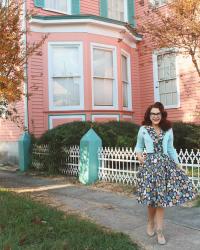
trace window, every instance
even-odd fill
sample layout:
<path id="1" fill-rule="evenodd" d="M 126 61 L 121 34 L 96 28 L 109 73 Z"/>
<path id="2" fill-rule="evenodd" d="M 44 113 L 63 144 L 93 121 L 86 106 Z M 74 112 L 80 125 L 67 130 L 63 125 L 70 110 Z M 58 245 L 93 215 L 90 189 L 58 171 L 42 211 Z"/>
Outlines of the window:
<path id="1" fill-rule="evenodd" d="M 109 0 L 108 3 L 108 17 L 112 19 L 115 19 L 121 21 L 127 21 L 127 0 Z"/>
<path id="2" fill-rule="evenodd" d="M 3 6 L 7 6 L 9 4 L 9 0 L 0 0 L 0 4 Z"/>
<path id="3" fill-rule="evenodd" d="M 96 106 L 106 106 L 110 107 L 115 106 L 117 101 L 116 100 L 117 96 L 116 95 L 116 75 L 115 71 L 116 65 L 116 60 L 114 55 L 114 51 L 116 51 L 112 48 L 109 48 L 93 47 L 93 105 Z"/>
<path id="4" fill-rule="evenodd" d="M 150 0 L 151 5 L 155 7 L 158 7 L 166 4 L 168 0 Z"/>
<path id="5" fill-rule="evenodd" d="M 158 99 L 167 107 L 177 107 L 179 104 L 179 100 L 177 83 L 176 68 L 176 54 L 171 52 L 167 52 L 169 53 L 159 54 L 157 56 L 157 79 L 158 79 L 157 83 L 156 88 L 158 91 Z"/>
<path id="6" fill-rule="evenodd" d="M 82 54 L 80 44 L 54 44 L 50 46 L 50 60 L 49 64 L 50 88 L 50 105 L 52 109 L 68 109 L 74 107 L 80 108 L 82 102 L 81 93 L 84 93 L 81 91 L 82 81 Z"/>
<path id="7" fill-rule="evenodd" d="M 68 14 L 71 13 L 71 1 L 67 0 L 46 0 L 45 3 L 45 8 L 51 10 L 59 12 L 68 13 Z"/>
<path id="8" fill-rule="evenodd" d="M 128 56 L 124 54 L 123 53 L 121 57 L 122 73 L 122 77 L 123 95 L 123 107 L 131 109 L 131 91 L 130 74 L 130 60 Z"/>

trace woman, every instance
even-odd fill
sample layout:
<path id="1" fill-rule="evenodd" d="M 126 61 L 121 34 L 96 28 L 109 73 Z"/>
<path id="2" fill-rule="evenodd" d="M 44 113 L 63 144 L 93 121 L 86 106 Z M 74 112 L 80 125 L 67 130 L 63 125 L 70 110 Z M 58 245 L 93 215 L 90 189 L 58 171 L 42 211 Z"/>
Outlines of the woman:
<path id="1" fill-rule="evenodd" d="M 194 198 L 196 194 L 196 191 L 191 182 L 185 173 L 181 168 L 176 151 L 173 145 L 173 134 L 171 122 L 167 120 L 167 114 L 162 103 L 157 102 L 150 106 L 149 106 L 145 113 L 143 124 L 140 128 L 138 133 L 137 142 L 135 149 L 140 165 L 137 177 L 137 185 L 138 203 L 147 205 L 148 220 L 147 227 L 147 234 L 152 237 L 155 233 L 156 228 L 157 238 L 159 244 L 165 244 L 166 242 L 163 232 L 164 207 L 169 207 L 182 204 L 183 203 Z M 144 146 L 146 149 L 146 156 L 143 155 Z"/>

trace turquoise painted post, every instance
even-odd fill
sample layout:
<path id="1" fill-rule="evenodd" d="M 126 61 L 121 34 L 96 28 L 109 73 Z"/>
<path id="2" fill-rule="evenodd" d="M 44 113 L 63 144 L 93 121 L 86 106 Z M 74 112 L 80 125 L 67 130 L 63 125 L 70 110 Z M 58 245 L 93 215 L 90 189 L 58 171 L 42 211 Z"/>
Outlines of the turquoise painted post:
<path id="1" fill-rule="evenodd" d="M 24 132 L 20 138 L 18 142 L 19 154 L 19 165 L 20 171 L 26 171 L 28 168 L 30 161 L 30 150 L 31 142 L 31 138 L 28 132 Z"/>
<path id="2" fill-rule="evenodd" d="M 92 128 L 81 138 L 80 145 L 80 166 L 79 177 L 79 181 L 84 184 L 91 184 L 98 180 L 98 164 L 99 166 L 98 159 L 98 148 L 102 146 L 102 142 L 101 138 L 97 135 L 93 129 Z"/>

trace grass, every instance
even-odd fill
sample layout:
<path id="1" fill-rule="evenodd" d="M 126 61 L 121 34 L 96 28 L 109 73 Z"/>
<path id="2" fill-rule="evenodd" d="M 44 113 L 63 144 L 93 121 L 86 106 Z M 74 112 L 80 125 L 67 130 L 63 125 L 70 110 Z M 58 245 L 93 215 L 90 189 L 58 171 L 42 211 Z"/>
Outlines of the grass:
<path id="1" fill-rule="evenodd" d="M 129 237 L 121 233 L 114 233 L 91 222 L 74 215 L 67 214 L 36 202 L 27 197 L 9 192 L 1 190 L 0 191 L 0 249 L 5 250 L 9 249 L 16 250 L 31 250 L 35 249 L 40 250 L 86 250 L 122 250 L 134 250 L 139 249 L 130 239 Z"/>

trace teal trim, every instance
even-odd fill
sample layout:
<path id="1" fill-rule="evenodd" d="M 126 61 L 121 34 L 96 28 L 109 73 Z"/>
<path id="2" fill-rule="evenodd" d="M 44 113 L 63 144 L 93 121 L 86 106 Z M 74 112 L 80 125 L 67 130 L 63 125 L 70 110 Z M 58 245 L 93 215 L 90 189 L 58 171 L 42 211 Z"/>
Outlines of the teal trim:
<path id="1" fill-rule="evenodd" d="M 45 1 L 43 0 L 34 0 L 34 5 L 37 7 L 44 8 L 45 5 Z"/>
<path id="2" fill-rule="evenodd" d="M 80 14 L 80 0 L 72 0 L 71 3 L 71 8 L 72 12 L 71 10 L 72 14 L 71 12 L 72 15 L 76 14 Z"/>
<path id="3" fill-rule="evenodd" d="M 92 15 L 66 15 L 46 16 L 36 15 L 38 16 L 33 16 L 34 19 L 43 20 L 55 20 L 55 21 L 59 20 L 82 19 L 82 20 L 87 19 L 91 19 L 99 21 L 103 21 L 103 22 L 115 24 L 119 25 L 124 26 L 128 29 L 129 29 L 132 34 L 139 38 L 142 38 L 142 36 L 136 32 L 132 25 L 127 25 L 127 23 L 125 22 L 120 21 L 111 19 L 105 17 Z"/>
<path id="4" fill-rule="evenodd" d="M 97 135 L 93 129 L 92 128 L 81 138 L 80 143 L 80 166 L 79 177 L 79 181 L 84 184 L 91 184 L 97 181 L 98 179 L 99 160 L 98 159 L 98 149 L 102 146 L 102 142 L 101 138 Z"/>
<path id="5" fill-rule="evenodd" d="M 100 0 L 100 16 L 104 17 L 108 17 L 108 2 L 107 1 L 109 0 Z"/>
<path id="6" fill-rule="evenodd" d="M 30 152 L 31 144 L 31 137 L 28 132 L 24 132 L 20 138 L 18 142 L 19 154 L 19 165 L 20 171 L 26 171 L 28 168 L 30 164 L 31 156 Z"/>
<path id="7" fill-rule="evenodd" d="M 127 0 L 127 3 L 128 7 L 127 5 L 128 13 L 128 21 L 131 26 L 135 26 L 135 5 L 134 7 L 135 0 Z"/>

